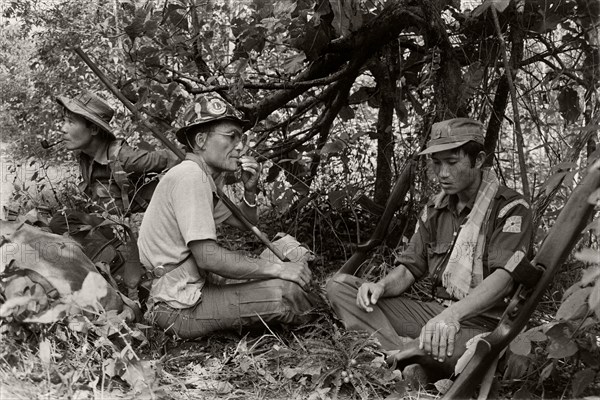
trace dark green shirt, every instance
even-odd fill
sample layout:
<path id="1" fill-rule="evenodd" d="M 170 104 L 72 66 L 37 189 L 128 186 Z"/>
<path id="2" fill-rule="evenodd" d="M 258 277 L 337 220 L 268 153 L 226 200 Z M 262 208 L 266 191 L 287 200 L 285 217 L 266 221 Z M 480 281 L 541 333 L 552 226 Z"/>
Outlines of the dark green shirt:
<path id="1" fill-rule="evenodd" d="M 509 272 L 515 282 L 529 284 L 532 277 L 539 276 L 528 262 L 514 262 L 517 250 L 527 255 L 532 233 L 532 218 L 529 205 L 520 194 L 504 186 L 500 186 L 491 204 L 491 211 L 485 227 L 486 233 L 486 240 L 483 257 L 483 279 L 497 268 L 502 268 Z M 459 213 L 456 208 L 457 196 L 452 195 L 445 198 L 437 208 L 433 201 L 429 202 L 419 219 L 417 229 L 406 248 L 398 258 L 396 264 L 402 264 L 412 273 L 416 280 L 429 274 L 433 279 L 436 298 L 451 299 L 441 285 L 441 277 L 447 264 L 455 239 L 473 206 L 475 198 Z"/>
<path id="2" fill-rule="evenodd" d="M 166 169 L 172 167 L 180 160 L 169 150 L 160 150 L 151 152 L 146 150 L 134 149 L 122 140 L 117 140 L 110 143 L 107 147 L 107 157 L 110 161 L 106 164 L 99 163 L 84 153 L 80 153 L 79 158 L 80 173 L 83 181 L 80 185 L 80 190 L 101 206 L 100 209 L 105 208 L 114 213 L 118 209 L 123 211 L 123 182 L 128 182 L 125 190 L 132 199 L 137 193 L 137 198 L 141 198 L 139 191 L 147 179 L 149 173 L 159 173 Z M 120 179 L 116 176 L 121 170 L 126 175 L 125 179 Z"/>

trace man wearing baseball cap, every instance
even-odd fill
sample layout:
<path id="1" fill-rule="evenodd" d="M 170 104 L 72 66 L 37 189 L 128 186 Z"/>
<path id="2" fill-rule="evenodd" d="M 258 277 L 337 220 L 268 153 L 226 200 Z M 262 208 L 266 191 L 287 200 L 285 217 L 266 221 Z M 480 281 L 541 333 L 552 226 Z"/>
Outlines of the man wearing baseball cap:
<path id="1" fill-rule="evenodd" d="M 496 325 L 505 306 L 504 298 L 511 294 L 517 283 L 533 285 L 539 275 L 526 258 L 532 232 L 530 206 L 518 193 L 500 184 L 492 171 L 482 168 L 486 155 L 484 151 L 484 126 L 475 120 L 464 118 L 456 118 L 433 124 L 427 148 L 419 154 L 431 156 L 432 168 L 442 190 L 429 201 L 418 221 L 416 230 L 408 245 L 397 259 L 393 270 L 377 282 L 366 282 L 362 279 L 344 274 L 335 275 L 328 283 L 327 290 L 333 309 L 349 329 L 372 331 L 393 360 L 409 366 L 406 375 L 413 375 L 417 370 L 420 384 L 451 375 L 457 360 L 464 353 L 466 342 L 475 335 L 492 330 Z M 401 295 L 417 280 L 428 275 L 433 283 L 432 300 L 427 302 L 413 300 Z"/>
<path id="2" fill-rule="evenodd" d="M 53 233 L 62 234 L 68 232 L 72 237 L 83 245 L 85 254 L 98 260 L 107 261 L 114 268 L 113 275 L 119 283 L 123 282 L 131 297 L 135 298 L 141 273 L 135 242 L 128 244 L 124 271 L 112 262 L 118 259 L 121 266 L 124 260 L 114 251 L 110 251 L 105 245 L 115 237 L 110 227 L 102 227 L 90 233 L 90 228 L 101 224 L 106 219 L 100 215 L 105 212 L 126 217 L 133 212 L 143 211 L 148 203 L 153 183 L 147 183 L 148 174 L 161 172 L 180 161 L 170 150 L 147 151 L 130 147 L 125 141 L 116 138 L 110 125 L 114 111 L 105 101 L 95 94 L 87 90 L 74 97 L 59 96 L 55 99 L 63 108 L 63 116 L 60 128 L 63 135 L 63 145 L 69 150 L 77 153 L 82 181 L 79 186 L 80 190 L 88 199 L 85 211 L 70 209 L 55 215 L 50 221 L 49 226 Z M 111 253 L 110 260 L 100 255 L 104 247 L 106 254 Z"/>
<path id="3" fill-rule="evenodd" d="M 305 258 L 301 256 L 295 262 L 283 262 L 277 259 L 251 258 L 242 252 L 226 249 L 217 242 L 217 225 L 224 223 L 243 230 L 247 229 L 227 208 L 219 198 L 217 188 L 223 185 L 223 173 L 241 170 L 244 193 L 238 207 L 253 224 L 257 222 L 257 185 L 261 167 L 255 159 L 244 154 L 246 143 L 243 114 L 217 96 L 207 95 L 197 99 L 183 115 L 183 127 L 176 132 L 177 140 L 185 146 L 187 151 L 185 160 L 167 172 L 158 185 L 142 222 L 138 242 L 142 261 L 152 279 L 147 315 L 156 325 L 183 338 L 197 338 L 218 330 L 235 329 L 272 322 L 294 324 L 306 322 L 318 296 L 305 291 L 312 277 Z"/>

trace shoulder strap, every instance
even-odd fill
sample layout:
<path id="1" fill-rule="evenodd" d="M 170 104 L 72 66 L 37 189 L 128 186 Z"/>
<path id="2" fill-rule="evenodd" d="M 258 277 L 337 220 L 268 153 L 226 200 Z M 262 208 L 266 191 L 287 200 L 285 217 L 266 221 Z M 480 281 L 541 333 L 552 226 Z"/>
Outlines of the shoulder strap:
<path id="1" fill-rule="evenodd" d="M 125 141 L 123 140 L 116 140 L 109 145 L 108 152 L 108 157 L 111 170 L 111 174 L 121 193 L 121 197 L 123 204 L 123 208 L 126 213 L 129 210 L 130 202 L 129 196 L 130 184 L 127 174 L 123 167 L 122 163 L 119 159 L 119 155 Z"/>

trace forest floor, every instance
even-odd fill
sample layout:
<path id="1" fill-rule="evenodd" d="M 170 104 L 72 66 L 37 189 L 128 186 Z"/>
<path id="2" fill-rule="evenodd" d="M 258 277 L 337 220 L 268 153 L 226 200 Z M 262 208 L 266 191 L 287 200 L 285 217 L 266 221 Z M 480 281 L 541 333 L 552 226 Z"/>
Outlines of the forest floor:
<path id="1" fill-rule="evenodd" d="M 318 310 L 315 322 L 293 329 L 266 325 L 242 334 L 223 332 L 195 341 L 180 340 L 144 324 L 127 325 L 116 323 L 119 329 L 107 330 L 111 316 L 102 324 L 86 321 L 83 328 L 74 329 L 66 320 L 47 324 L 0 323 L 0 400 L 25 399 L 254 399 L 318 400 L 341 399 L 438 399 L 448 386 L 448 380 L 426 387 L 411 387 L 403 378 L 401 372 L 387 365 L 384 355 L 375 340 L 367 334 L 344 330 L 328 308 Z M 499 375 L 493 386 L 491 398 L 533 398 L 530 390 L 541 389 L 537 379 L 541 372 L 526 370 L 522 378 L 504 379 Z M 324 245 L 325 250 L 312 265 L 315 279 L 313 290 L 318 290 L 324 299 L 324 283 L 348 258 L 350 252 L 341 254 L 331 246 Z M 225 231 L 220 238 L 229 248 L 257 251 L 247 246 L 250 241 L 256 243 L 249 234 L 240 235 Z M 545 299 L 536 318 L 540 320 L 556 314 L 560 295 Z M 564 398 L 563 378 L 542 388 L 542 398 Z M 1 194 L 4 202 L 7 191 L 12 190 L 3 155 Z M 430 292 L 424 287 L 418 287 L 411 294 L 418 297 Z M 390 252 L 374 255 L 375 264 L 390 256 Z M 372 276 L 382 272 L 376 268 L 366 268 Z"/>

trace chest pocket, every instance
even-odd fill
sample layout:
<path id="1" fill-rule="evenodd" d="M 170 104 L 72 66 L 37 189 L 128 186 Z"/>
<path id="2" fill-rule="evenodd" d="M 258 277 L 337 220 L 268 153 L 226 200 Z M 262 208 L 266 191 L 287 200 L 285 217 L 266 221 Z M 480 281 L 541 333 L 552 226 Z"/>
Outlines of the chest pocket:
<path id="1" fill-rule="evenodd" d="M 427 255 L 429 270 L 430 274 L 435 282 L 439 281 L 450 254 L 453 242 L 431 242 L 427 244 Z"/>
<path id="2" fill-rule="evenodd" d="M 110 213 L 116 213 L 118 209 L 122 208 L 121 192 L 118 186 L 113 183 L 106 183 L 94 182 L 91 186 L 91 194 L 92 200 L 98 202 L 99 205 L 104 208 Z"/>

